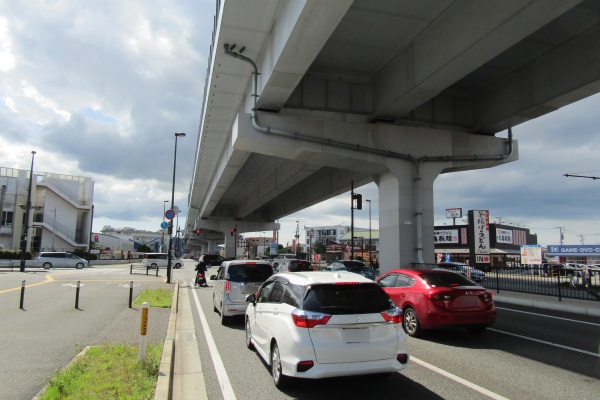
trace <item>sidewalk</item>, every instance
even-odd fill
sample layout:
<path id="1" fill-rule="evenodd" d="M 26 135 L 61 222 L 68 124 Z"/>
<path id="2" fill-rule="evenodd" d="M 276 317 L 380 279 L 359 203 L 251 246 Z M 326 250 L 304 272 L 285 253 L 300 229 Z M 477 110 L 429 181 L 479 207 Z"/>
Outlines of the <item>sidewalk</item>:
<path id="1" fill-rule="evenodd" d="M 175 290 L 168 331 L 165 343 L 155 398 L 155 400 L 207 399 L 207 395 L 198 348 L 194 324 L 192 307 L 187 288 L 181 291 L 177 282 Z M 554 297 L 515 292 L 502 291 L 498 294 L 494 293 L 494 301 L 500 303 L 519 305 L 557 311 L 562 311 L 591 316 L 600 317 L 600 302 L 564 298 L 560 301 Z"/>

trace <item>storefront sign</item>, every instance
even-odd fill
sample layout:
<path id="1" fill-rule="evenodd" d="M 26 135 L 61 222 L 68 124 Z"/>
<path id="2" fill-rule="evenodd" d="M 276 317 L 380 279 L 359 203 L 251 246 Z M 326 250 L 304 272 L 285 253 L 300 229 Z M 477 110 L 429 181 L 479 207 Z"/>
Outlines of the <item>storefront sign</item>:
<path id="1" fill-rule="evenodd" d="M 497 228 L 496 231 L 496 242 L 499 243 L 509 244 L 513 244 L 513 231 L 504 229 Z"/>
<path id="2" fill-rule="evenodd" d="M 434 243 L 439 244 L 459 244 L 459 239 L 458 230 L 454 229 L 449 229 L 445 230 L 434 230 Z"/>
<path id="3" fill-rule="evenodd" d="M 538 265 L 542 264 L 542 256 L 541 245 L 523 245 L 520 250 L 521 254 L 521 263 L 524 265 Z"/>
<path id="4" fill-rule="evenodd" d="M 550 255 L 569 255 L 580 256 L 584 255 L 589 256 L 596 256 L 600 255 L 600 245 L 547 245 L 547 253 Z"/>

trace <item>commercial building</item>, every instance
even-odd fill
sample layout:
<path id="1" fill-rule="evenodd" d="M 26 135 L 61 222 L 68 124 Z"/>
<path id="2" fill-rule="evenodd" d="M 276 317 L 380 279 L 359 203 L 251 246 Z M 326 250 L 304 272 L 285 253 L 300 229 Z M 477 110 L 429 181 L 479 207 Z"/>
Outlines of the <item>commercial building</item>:
<path id="1" fill-rule="evenodd" d="M 92 226 L 94 183 L 91 178 L 48 172 L 33 172 L 33 179 L 30 186 L 29 178 L 30 170 L 0 167 L 0 212 L 1 216 L 0 231 L 0 250 L 20 251 L 24 226 L 29 226 L 26 246 L 26 250 L 36 254 L 41 251 L 88 251 Z M 25 221 L 29 186 L 31 188 L 29 221 Z"/>

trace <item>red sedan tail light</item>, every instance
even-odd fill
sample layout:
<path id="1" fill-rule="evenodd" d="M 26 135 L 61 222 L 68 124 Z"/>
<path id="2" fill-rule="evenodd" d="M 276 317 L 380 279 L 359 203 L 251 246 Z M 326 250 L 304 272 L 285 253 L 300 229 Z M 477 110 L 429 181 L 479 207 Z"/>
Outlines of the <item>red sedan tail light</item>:
<path id="1" fill-rule="evenodd" d="M 428 298 L 438 301 L 445 301 L 452 300 L 456 297 L 454 295 L 442 293 L 433 293 L 428 295 Z"/>
<path id="2" fill-rule="evenodd" d="M 295 309 L 291 314 L 293 321 L 295 325 L 301 328 L 312 328 L 317 325 L 322 325 L 327 324 L 332 315 L 312 312 L 303 311 L 305 310 Z"/>

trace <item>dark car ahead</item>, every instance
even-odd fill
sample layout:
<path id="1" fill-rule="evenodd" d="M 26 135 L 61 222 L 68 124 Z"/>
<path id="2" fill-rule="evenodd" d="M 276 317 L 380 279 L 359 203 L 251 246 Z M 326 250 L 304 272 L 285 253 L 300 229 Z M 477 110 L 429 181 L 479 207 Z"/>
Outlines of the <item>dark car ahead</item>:
<path id="1" fill-rule="evenodd" d="M 474 268 L 462 263 L 454 262 L 441 262 L 437 264 L 437 268 L 451 271 L 459 273 L 468 278 L 476 282 L 480 282 L 486 279 L 486 274 L 478 269 Z"/>
<path id="2" fill-rule="evenodd" d="M 374 270 L 362 261 L 354 260 L 338 260 L 328 265 L 324 270 L 327 271 L 346 271 L 350 272 L 357 273 L 371 280 L 375 280 L 375 274 Z"/>
<path id="3" fill-rule="evenodd" d="M 313 269 L 309 261 L 301 260 L 294 260 L 286 259 L 281 261 L 274 270 L 275 273 L 286 272 L 301 272 L 312 271 Z"/>
<path id="4" fill-rule="evenodd" d="M 206 264 L 207 268 L 213 266 L 220 266 L 225 260 L 222 256 L 218 255 L 210 254 L 204 254 L 199 257 L 199 262 L 203 262 Z"/>

